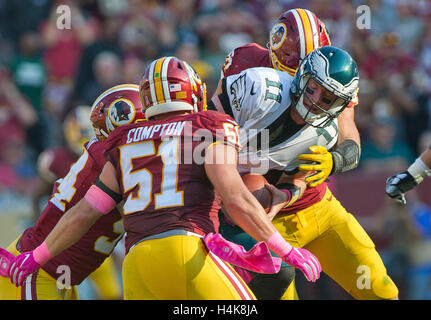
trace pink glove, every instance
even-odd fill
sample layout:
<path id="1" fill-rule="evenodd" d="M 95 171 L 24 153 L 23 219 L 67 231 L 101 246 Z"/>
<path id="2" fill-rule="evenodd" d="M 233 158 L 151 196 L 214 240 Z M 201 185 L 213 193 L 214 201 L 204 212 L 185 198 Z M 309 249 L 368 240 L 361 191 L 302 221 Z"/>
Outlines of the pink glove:
<path id="1" fill-rule="evenodd" d="M 2 248 L 0 248 L 0 276 L 4 277 L 8 277 L 9 275 L 9 271 L 12 264 L 15 259 L 15 257 L 13 254 L 6 250 Z"/>
<path id="2" fill-rule="evenodd" d="M 286 255 L 282 258 L 284 262 L 292 266 L 301 270 L 304 274 L 308 281 L 315 282 L 320 276 L 320 272 L 322 271 L 321 266 L 318 260 L 312 253 L 305 249 L 293 247 L 291 251 Z"/>
<path id="3" fill-rule="evenodd" d="M 12 283 L 17 287 L 22 285 L 27 276 L 28 276 L 40 268 L 40 264 L 37 263 L 34 258 L 34 251 L 29 251 L 31 252 L 26 252 L 21 254 L 17 256 L 15 260 L 12 264 L 9 271 L 9 277 Z"/>
<path id="4" fill-rule="evenodd" d="M 43 243 L 32 251 L 23 253 L 17 256 L 11 266 L 9 272 L 9 277 L 12 283 L 16 286 L 21 286 L 24 281 L 26 277 L 33 273 L 53 257 L 48 248 L 45 241 Z"/>

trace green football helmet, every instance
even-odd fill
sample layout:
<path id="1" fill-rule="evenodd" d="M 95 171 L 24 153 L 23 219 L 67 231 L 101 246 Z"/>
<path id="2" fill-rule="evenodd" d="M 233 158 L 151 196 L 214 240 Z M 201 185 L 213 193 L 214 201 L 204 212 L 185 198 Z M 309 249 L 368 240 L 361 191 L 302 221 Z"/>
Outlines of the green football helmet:
<path id="1" fill-rule="evenodd" d="M 308 124 L 314 127 L 326 127 L 339 115 L 350 102 L 359 83 L 359 75 L 357 65 L 351 56 L 344 50 L 331 46 L 325 46 L 312 51 L 304 59 L 300 65 L 294 77 L 290 90 L 290 94 L 292 102 L 292 106 L 303 120 Z M 314 102 L 307 96 L 306 91 L 307 86 L 310 79 L 314 80 L 325 89 L 334 94 L 336 98 L 329 107 L 323 107 Z M 304 99 L 308 99 L 307 103 L 308 107 L 304 103 Z"/>

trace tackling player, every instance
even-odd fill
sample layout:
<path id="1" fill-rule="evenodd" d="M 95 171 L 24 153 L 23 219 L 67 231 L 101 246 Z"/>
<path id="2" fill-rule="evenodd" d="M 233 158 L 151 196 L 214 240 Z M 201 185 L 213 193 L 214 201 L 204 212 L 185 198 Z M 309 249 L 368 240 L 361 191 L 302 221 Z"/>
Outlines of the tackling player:
<path id="1" fill-rule="evenodd" d="M 302 62 L 295 76 L 291 77 L 288 73 L 266 68 L 253 68 L 223 79 L 219 93 L 212 100 L 217 110 L 231 115 L 240 126 L 243 139 L 240 143 L 249 146 L 247 152 L 240 153 L 239 164 L 245 170 L 257 169 L 250 164 L 257 161 L 266 165 L 270 169 L 266 176 L 269 182 L 281 188 L 291 173 L 295 173 L 304 160 L 314 161 L 315 157 L 304 155 L 310 147 L 324 151 L 320 157 L 339 158 L 341 162 L 329 161 L 332 173 L 343 172 L 357 165 L 358 157 L 358 147 L 348 142 L 336 145 L 339 140 L 337 118 L 349 104 L 357 88 L 359 79 L 356 63 L 346 51 L 330 46 L 325 46 L 311 52 Z M 272 221 L 283 237 L 293 245 L 306 248 L 315 254 L 322 263 L 322 269 L 356 299 L 395 299 L 398 295 L 398 289 L 389 277 L 371 239 L 352 215 L 345 210 L 332 194 L 325 182 L 315 187 L 310 187 L 303 197 L 287 208 L 280 211 Z M 359 267 L 368 266 L 370 286 L 364 288 L 357 285 Z M 269 134 L 268 145 L 264 146 L 264 132 Z M 317 170 L 314 165 L 303 165 L 311 170 Z M 251 128 L 258 131 L 251 134 Z"/>
<path id="2" fill-rule="evenodd" d="M 81 201 L 66 213 L 44 242 L 34 250 L 20 255 L 13 262 L 9 272 L 11 280 L 17 284 L 81 237 L 91 226 L 114 208 L 116 203 L 123 200 L 124 225 L 126 233 L 126 255 L 123 265 L 124 299 L 254 299 L 254 295 L 230 266 L 206 249 L 202 237 L 217 231 L 218 222 L 217 214 L 220 207 L 214 192 L 214 188 L 232 217 L 238 224 L 258 241 L 266 241 L 268 247 L 289 263 L 301 269 L 310 281 L 316 281 L 320 273 L 320 264 L 310 252 L 291 247 L 280 235 L 269 221 L 263 208 L 245 186 L 236 168 L 237 151 L 239 140 L 236 123 L 227 115 L 211 111 L 201 112 L 206 106 L 205 87 L 198 76 L 188 64 L 174 57 L 166 57 L 153 61 L 148 67 L 140 87 L 141 98 L 148 121 L 119 127 L 109 136 L 106 154 L 107 161 L 100 176 Z"/>
<path id="3" fill-rule="evenodd" d="M 26 230 L 6 249 L 15 255 L 32 250 L 41 244 L 67 210 L 82 199 L 101 171 L 105 162 L 103 155 L 107 145 L 105 139 L 112 130 L 120 125 L 133 122 L 144 118 L 139 96 L 139 89 L 137 85 L 127 84 L 111 88 L 100 95 L 92 106 L 90 119 L 97 135 L 84 145 L 83 153 L 72 166 L 65 177 L 55 182 L 53 192 L 44 210 L 34 226 Z M 124 231 L 121 215 L 114 207 L 109 213 L 105 215 L 74 245 L 51 260 L 35 273 L 30 276 L 19 288 L 15 288 L 7 278 L 0 278 L 0 299 L 37 300 L 78 299 L 77 286 L 100 266 L 111 253 L 117 243 L 122 238 Z M 102 284 L 109 287 L 111 284 Z M 110 277 L 104 280 L 109 281 Z"/>
<path id="4" fill-rule="evenodd" d="M 268 50 L 255 43 L 248 44 L 234 49 L 226 58 L 221 72 L 222 78 L 239 73 L 246 69 L 254 67 L 266 67 L 284 71 L 293 76 L 302 60 L 314 49 L 332 44 L 324 24 L 315 14 L 306 9 L 296 8 L 282 13 L 271 29 L 269 37 Z M 312 167 L 299 165 L 299 170 L 307 171 L 311 169 L 317 172 L 306 178 L 312 188 L 307 188 L 303 197 L 304 202 L 325 190 L 326 186 L 324 182 L 329 175 L 355 168 L 359 163 L 352 162 L 352 166 L 343 166 L 344 158 L 328 152 L 324 147 L 310 147 L 312 154 L 304 156 L 304 160 L 308 159 L 316 164 Z M 266 299 L 277 299 L 282 295 L 282 299 L 298 299 L 297 294 L 292 284 L 287 292 L 286 289 L 294 277 L 294 270 L 283 263 L 281 271 L 276 275 L 256 275 L 249 284 L 259 298 Z M 360 137 L 354 121 L 354 108 L 358 103 L 357 92 L 357 88 L 349 105 L 338 117 L 338 138 L 337 145 L 343 144 L 357 150 L 356 156 L 359 160 L 360 150 Z M 221 228 L 229 238 L 247 247 L 253 243 L 248 241 L 249 237 L 240 233 L 225 222 L 221 216 Z"/>
<path id="5" fill-rule="evenodd" d="M 34 217 L 36 222 L 40 215 L 39 204 L 42 197 L 49 196 L 56 181 L 66 176 L 73 163 L 77 161 L 83 151 L 84 145 L 93 136 L 93 128 L 90 121 L 91 106 L 78 106 L 68 113 L 63 123 L 63 127 L 64 135 L 67 146 L 61 147 L 52 147 L 45 150 L 39 155 L 37 164 L 38 176 L 38 182 L 32 197 Z M 100 299 L 109 300 L 121 298 L 122 294 L 121 284 L 118 279 L 116 266 L 112 256 L 109 256 L 101 265 L 97 270 L 90 274 L 88 278 L 95 287 L 97 295 Z"/>
<path id="6" fill-rule="evenodd" d="M 386 194 L 391 198 L 404 205 L 407 203 L 406 198 L 404 193 L 414 188 L 423 181 L 423 179 L 431 175 L 431 144 L 416 160 L 406 171 L 402 172 L 388 178 L 386 182 Z"/>

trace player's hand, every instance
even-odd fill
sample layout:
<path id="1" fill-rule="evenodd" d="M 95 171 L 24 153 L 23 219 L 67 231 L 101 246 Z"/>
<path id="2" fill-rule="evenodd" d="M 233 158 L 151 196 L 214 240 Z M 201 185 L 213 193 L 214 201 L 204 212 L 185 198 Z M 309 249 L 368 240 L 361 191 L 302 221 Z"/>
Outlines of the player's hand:
<path id="1" fill-rule="evenodd" d="M 322 146 L 311 146 L 309 148 L 312 154 L 302 154 L 297 157 L 300 160 L 315 162 L 315 164 L 303 164 L 298 166 L 298 169 L 302 171 L 315 171 L 317 172 L 309 176 L 305 180 L 305 182 L 310 183 L 309 186 L 314 187 L 324 182 L 331 172 L 333 167 L 333 162 L 332 153 L 328 152 L 326 148 Z"/>
<path id="2" fill-rule="evenodd" d="M 31 252 L 26 252 L 21 254 L 16 257 L 11 266 L 9 272 L 9 277 L 12 283 L 17 287 L 22 285 L 26 277 L 28 276 L 40 268 L 40 265 L 35 261 L 33 251 L 29 251 Z"/>
<path id="3" fill-rule="evenodd" d="M 270 220 L 271 221 L 277 214 L 287 203 L 287 197 L 286 193 L 280 190 L 274 186 L 270 184 L 265 184 L 265 187 L 271 192 L 272 196 L 272 201 L 270 209 L 267 215 Z"/>
<path id="4" fill-rule="evenodd" d="M 305 249 L 293 247 L 291 251 L 287 255 L 282 258 L 284 262 L 302 271 L 308 281 L 315 282 L 320 276 L 322 269 L 320 263 L 316 257 L 312 253 Z"/>
<path id="5" fill-rule="evenodd" d="M 412 189 L 418 185 L 413 176 L 407 171 L 396 174 L 396 175 L 387 178 L 385 190 L 387 195 L 391 198 L 400 203 L 404 205 L 406 204 L 406 199 L 404 193 Z"/>
<path id="6" fill-rule="evenodd" d="M 9 271 L 12 264 L 15 259 L 15 257 L 13 254 L 6 250 L 2 248 L 0 248 L 0 276 L 4 277 L 8 277 L 9 275 Z"/>

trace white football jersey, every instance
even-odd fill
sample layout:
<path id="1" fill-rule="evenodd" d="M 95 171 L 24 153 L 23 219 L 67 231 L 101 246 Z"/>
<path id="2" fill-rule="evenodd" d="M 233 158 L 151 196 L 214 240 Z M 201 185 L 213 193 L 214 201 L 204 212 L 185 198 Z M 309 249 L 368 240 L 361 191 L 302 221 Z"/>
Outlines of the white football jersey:
<path id="1" fill-rule="evenodd" d="M 307 124 L 298 125 L 289 117 L 291 103 L 289 91 L 293 78 L 288 73 L 269 68 L 260 67 L 247 69 L 239 74 L 226 77 L 222 81 L 222 92 L 219 96 L 223 110 L 218 110 L 229 114 L 236 120 L 240 127 L 241 143 L 244 147 L 239 154 L 239 168 L 241 172 L 265 173 L 270 169 L 289 171 L 295 170 L 300 163 L 296 156 L 305 153 L 310 153 L 309 147 L 316 145 L 323 146 L 329 149 L 335 145 L 338 137 L 338 127 L 336 118 L 329 126 L 322 128 L 316 128 Z"/>

